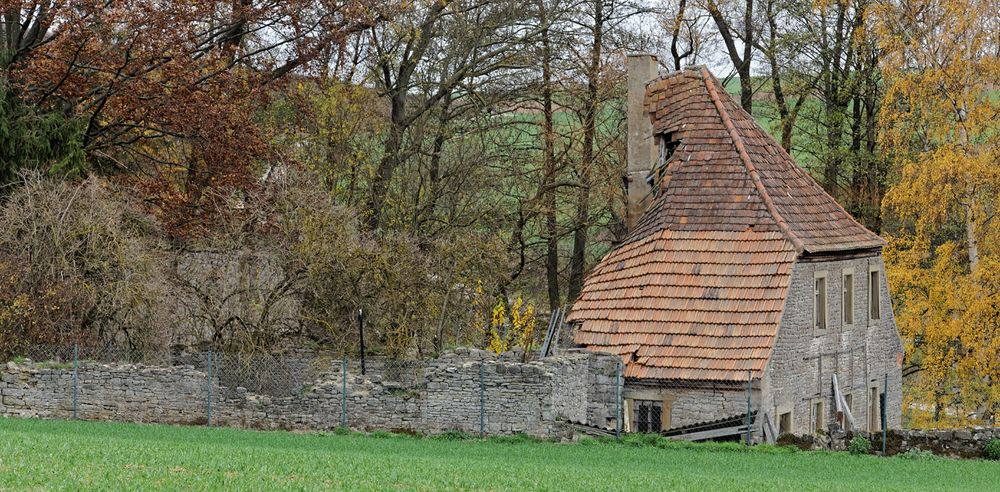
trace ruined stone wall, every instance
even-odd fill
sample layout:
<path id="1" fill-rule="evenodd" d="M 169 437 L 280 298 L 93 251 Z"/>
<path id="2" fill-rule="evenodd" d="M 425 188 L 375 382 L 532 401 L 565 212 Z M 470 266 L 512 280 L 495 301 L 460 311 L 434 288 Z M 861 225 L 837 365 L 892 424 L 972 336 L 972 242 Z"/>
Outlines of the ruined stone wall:
<path id="1" fill-rule="evenodd" d="M 208 393 L 206 374 L 189 366 L 163 367 L 123 364 L 110 365 L 88 362 L 79 365 L 76 389 L 78 401 L 77 411 L 80 418 L 138 422 L 152 422 L 176 424 L 201 424 L 206 422 Z M 73 417 L 73 373 L 70 364 L 28 363 L 9 362 L 0 376 L 0 415 L 49 419 L 67 419 Z M 220 388 L 215 387 L 216 395 Z"/>
<path id="2" fill-rule="evenodd" d="M 479 432 L 481 413 L 487 434 L 523 433 L 545 437 L 559 437 L 568 432 L 567 422 L 602 428 L 613 427 L 615 410 L 615 356 L 572 350 L 542 361 L 525 363 L 513 355 L 498 357 L 488 352 L 460 349 L 433 360 L 404 362 L 403 366 L 370 359 L 363 376 L 358 362 L 352 362 L 346 377 L 346 398 L 340 364 L 329 364 L 315 380 L 294 391 L 266 394 L 221 384 L 220 378 L 212 377 L 212 423 L 218 425 L 265 429 L 325 430 L 339 427 L 344 409 L 349 427 L 366 430 L 400 430 L 431 433 L 450 431 Z M 77 401 L 79 419 L 202 425 L 208 421 L 208 377 L 204 368 L 192 366 L 152 366 L 83 362 L 78 368 Z M 71 419 L 73 406 L 73 372 L 70 365 L 11 361 L 0 376 L 0 416 Z"/>
<path id="3" fill-rule="evenodd" d="M 885 388 L 885 374 L 889 376 L 887 415 L 889 428 L 901 427 L 902 379 L 898 359 L 902 346 L 895 324 L 881 256 L 875 256 L 829 261 L 799 261 L 794 268 L 780 328 L 773 353 L 762 383 L 763 393 L 762 412 L 767 414 L 772 425 L 777 429 L 779 416 L 787 411 L 792 413 L 793 434 L 809 433 L 812 404 L 817 401 L 823 401 L 824 429 L 835 422 L 832 377 L 836 373 L 842 394 L 851 395 L 853 413 L 857 430 L 867 430 L 872 387 L 880 394 Z M 825 275 L 827 290 L 827 329 L 823 332 L 813 332 L 814 284 L 817 275 Z M 854 271 L 854 324 L 846 326 L 843 321 L 844 271 Z M 869 315 L 869 273 L 872 269 L 880 272 L 880 319 L 871 319 Z"/>
<path id="4" fill-rule="evenodd" d="M 886 455 L 892 456 L 914 451 L 930 452 L 936 455 L 957 458 L 981 458 L 986 444 L 993 439 L 1000 439 L 1000 427 L 990 428 L 968 428 L 932 430 L 893 429 L 886 432 Z M 818 450 L 847 451 L 852 438 L 860 436 L 870 440 L 873 454 L 881 454 L 882 444 L 882 433 L 850 432 L 836 431 L 829 434 L 794 436 L 796 435 L 783 435 L 777 442 L 782 445 L 793 445 L 805 450 Z"/>

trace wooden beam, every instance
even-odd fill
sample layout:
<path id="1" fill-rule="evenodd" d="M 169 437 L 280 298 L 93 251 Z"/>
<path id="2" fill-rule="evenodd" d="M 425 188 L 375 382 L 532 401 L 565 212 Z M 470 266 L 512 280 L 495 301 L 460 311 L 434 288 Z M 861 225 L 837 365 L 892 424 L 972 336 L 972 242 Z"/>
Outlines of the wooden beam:
<path id="1" fill-rule="evenodd" d="M 692 441 L 696 441 L 736 435 L 741 435 L 745 433 L 747 429 L 746 425 L 741 425 L 730 427 L 710 430 L 672 436 L 669 437 L 670 439 Z"/>

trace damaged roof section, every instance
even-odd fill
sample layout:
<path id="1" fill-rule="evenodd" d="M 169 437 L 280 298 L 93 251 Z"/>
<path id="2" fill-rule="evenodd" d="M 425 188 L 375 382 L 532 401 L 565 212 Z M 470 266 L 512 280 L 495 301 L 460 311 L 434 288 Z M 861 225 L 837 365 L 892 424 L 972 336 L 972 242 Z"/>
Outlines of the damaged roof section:
<path id="1" fill-rule="evenodd" d="M 681 143 L 671 156 L 666 175 L 659 184 L 662 191 L 640 219 L 629 239 L 633 240 L 660 229 L 687 230 L 742 231 L 750 228 L 760 231 L 780 231 L 802 252 L 815 253 L 877 248 L 885 245 L 881 238 L 858 223 L 800 167 L 771 136 L 724 91 L 722 84 L 703 67 L 671 73 L 651 82 L 647 87 L 646 108 L 652 120 L 654 135 L 668 135 Z"/>

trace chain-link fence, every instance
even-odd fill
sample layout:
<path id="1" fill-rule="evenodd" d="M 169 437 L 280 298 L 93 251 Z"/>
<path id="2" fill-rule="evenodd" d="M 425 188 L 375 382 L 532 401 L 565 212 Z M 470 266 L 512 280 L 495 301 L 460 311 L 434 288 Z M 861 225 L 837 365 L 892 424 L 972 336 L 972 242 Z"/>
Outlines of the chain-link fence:
<path id="1" fill-rule="evenodd" d="M 11 416 L 232 426 L 253 428 L 318 430 L 348 427 L 357 429 L 436 433 L 454 431 L 483 435 L 522 433 L 556 437 L 567 431 L 569 425 L 599 433 L 622 429 L 614 409 L 621 411 L 622 378 L 615 378 L 616 358 L 580 352 L 567 356 L 552 356 L 541 362 L 526 362 L 521 354 L 500 355 L 473 349 L 459 349 L 436 359 L 416 360 L 381 357 L 349 358 L 330 352 L 306 350 L 277 353 L 234 353 L 205 350 L 150 351 L 118 347 L 88 347 L 69 345 L 29 346 L 6 358 L 0 390 L 0 414 Z"/>

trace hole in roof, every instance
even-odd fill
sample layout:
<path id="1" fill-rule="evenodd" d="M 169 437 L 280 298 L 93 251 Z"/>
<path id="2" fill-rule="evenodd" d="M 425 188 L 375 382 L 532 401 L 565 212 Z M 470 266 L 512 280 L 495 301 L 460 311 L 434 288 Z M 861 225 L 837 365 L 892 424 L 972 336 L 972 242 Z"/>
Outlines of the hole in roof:
<path id="1" fill-rule="evenodd" d="M 654 196 L 659 195 L 661 191 L 659 184 L 662 182 L 666 175 L 670 159 L 681 143 L 674 132 L 667 132 L 656 136 L 659 148 L 659 155 L 656 162 L 648 175 L 646 179 L 647 183 L 652 189 Z"/>

